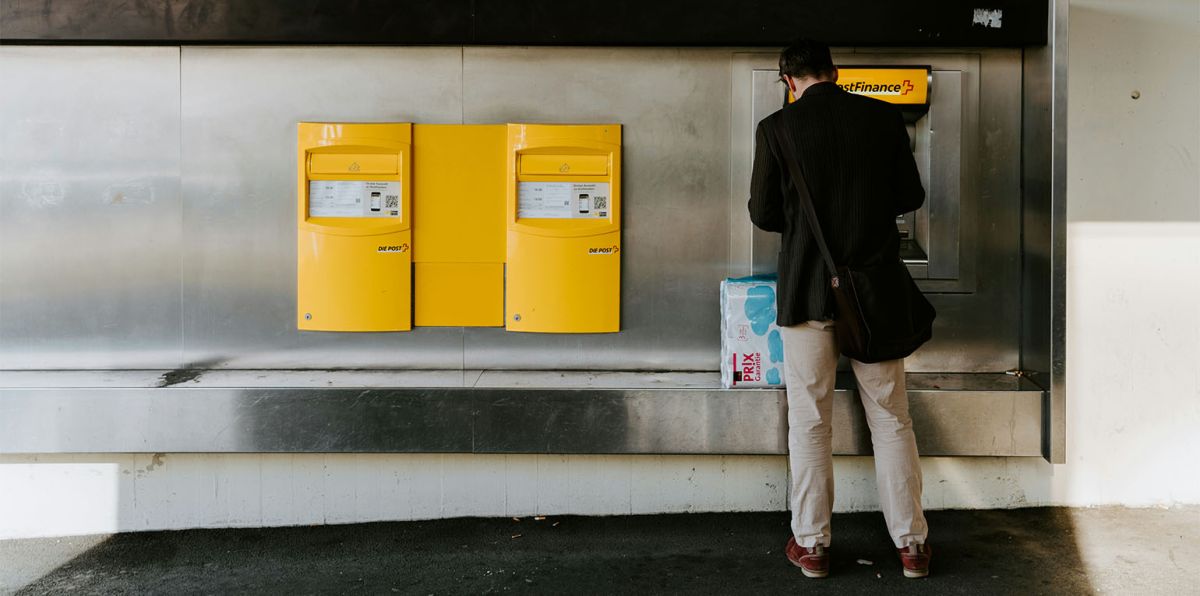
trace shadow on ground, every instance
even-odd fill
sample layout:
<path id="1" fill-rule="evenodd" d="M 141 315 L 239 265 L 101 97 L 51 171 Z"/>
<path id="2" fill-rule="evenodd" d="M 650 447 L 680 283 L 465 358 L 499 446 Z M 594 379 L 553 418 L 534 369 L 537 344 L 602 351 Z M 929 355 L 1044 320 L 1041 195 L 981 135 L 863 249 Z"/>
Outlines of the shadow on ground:
<path id="1" fill-rule="evenodd" d="M 808 580 L 786 561 L 781 550 L 788 535 L 788 516 L 780 513 L 667 515 L 618 517 L 552 517 L 545 519 L 467 519 L 270 529 L 203 530 L 118 534 L 21 589 L 20 594 L 74 593 L 375 593 L 442 594 L 513 592 L 536 593 L 714 593 L 781 594 L 802 590 L 806 593 L 918 593 L 929 594 L 1028 593 L 1067 594 L 1093 591 L 1077 550 L 1069 510 L 1045 509 L 929 512 L 934 552 L 932 577 L 919 580 L 904 579 L 878 512 L 835 515 L 832 575 L 826 580 Z"/>

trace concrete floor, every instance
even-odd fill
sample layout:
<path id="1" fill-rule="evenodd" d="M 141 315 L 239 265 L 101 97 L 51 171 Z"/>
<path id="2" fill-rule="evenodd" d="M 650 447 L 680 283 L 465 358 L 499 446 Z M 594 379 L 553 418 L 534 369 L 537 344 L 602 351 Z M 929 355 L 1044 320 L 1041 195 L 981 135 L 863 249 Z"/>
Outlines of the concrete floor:
<path id="1" fill-rule="evenodd" d="M 200 530 L 52 539 L 0 541 L 0 593 L 43 594 L 68 591 L 78 593 L 376 593 L 437 594 L 515 592 L 557 594 L 665 593 L 780 594 L 797 591 L 851 593 L 1200 594 L 1200 508 L 1152 509 L 1039 509 L 929 512 L 935 556 L 930 579 L 904 580 L 878 513 L 846 514 L 835 516 L 832 575 L 826 580 L 807 580 L 783 558 L 782 548 L 788 534 L 786 513 L 668 515 L 596 518 L 459 519 L 418 522 L 266 529 Z"/>

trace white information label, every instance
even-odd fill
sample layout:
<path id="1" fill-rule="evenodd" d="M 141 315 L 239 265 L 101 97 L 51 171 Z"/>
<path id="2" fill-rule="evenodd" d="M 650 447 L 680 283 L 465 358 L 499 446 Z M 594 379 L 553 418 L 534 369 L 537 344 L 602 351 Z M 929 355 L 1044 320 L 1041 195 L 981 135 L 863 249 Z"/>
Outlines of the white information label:
<path id="1" fill-rule="evenodd" d="M 611 208 L 609 183 L 534 182 L 518 182 L 518 218 L 566 219 L 599 219 L 609 217 Z"/>
<path id="2" fill-rule="evenodd" d="M 310 180 L 309 189 L 309 217 L 373 217 L 400 218 L 402 209 L 400 183 L 387 181 Z"/>

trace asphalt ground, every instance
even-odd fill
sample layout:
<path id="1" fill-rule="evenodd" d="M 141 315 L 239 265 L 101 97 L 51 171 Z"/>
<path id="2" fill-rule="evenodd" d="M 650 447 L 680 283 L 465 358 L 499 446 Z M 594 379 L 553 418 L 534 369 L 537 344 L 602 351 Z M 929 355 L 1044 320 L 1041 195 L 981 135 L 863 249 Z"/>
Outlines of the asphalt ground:
<path id="1" fill-rule="evenodd" d="M 198 530 L 0 541 L 0 594 L 217 594 L 240 593 L 301 594 L 348 593 L 375 594 L 461 594 L 494 593 L 565 594 L 748 594 L 823 593 L 920 594 L 1200 594 L 1200 508 L 1152 509 L 1089 509 L 1035 508 L 1012 510 L 936 511 L 928 513 L 934 554 L 930 578 L 905 579 L 879 513 L 836 514 L 833 524 L 832 571 L 829 579 L 806 579 L 783 556 L 789 517 L 783 513 L 696 514 L 638 516 L 469 519 L 286 528 Z"/>

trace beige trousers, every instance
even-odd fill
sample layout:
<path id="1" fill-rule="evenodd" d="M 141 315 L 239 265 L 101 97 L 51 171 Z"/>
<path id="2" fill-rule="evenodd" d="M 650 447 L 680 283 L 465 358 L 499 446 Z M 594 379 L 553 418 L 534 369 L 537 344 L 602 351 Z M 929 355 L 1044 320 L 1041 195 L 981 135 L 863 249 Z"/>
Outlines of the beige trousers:
<path id="1" fill-rule="evenodd" d="M 832 403 L 835 386 L 838 351 L 832 322 L 811 321 L 804 324 L 781 328 L 784 347 L 789 423 L 788 441 L 791 478 L 789 500 L 792 516 L 792 532 L 800 546 L 829 545 L 834 489 L 832 458 Z M 922 477 L 908 406 L 903 359 L 867 365 L 852 359 L 852 366 L 872 437 L 879 501 L 890 534 L 897 548 L 926 541 L 927 527 L 921 505 Z"/>

